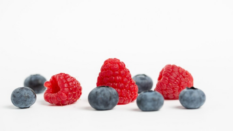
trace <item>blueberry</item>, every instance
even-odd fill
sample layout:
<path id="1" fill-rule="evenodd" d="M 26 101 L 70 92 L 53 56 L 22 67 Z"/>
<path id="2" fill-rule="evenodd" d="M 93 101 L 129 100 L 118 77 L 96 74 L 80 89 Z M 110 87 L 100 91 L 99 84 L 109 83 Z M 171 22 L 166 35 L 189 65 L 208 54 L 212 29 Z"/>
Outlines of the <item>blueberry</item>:
<path id="1" fill-rule="evenodd" d="M 153 91 L 149 90 L 151 91 L 141 92 L 137 98 L 137 106 L 138 106 L 140 110 L 145 111 L 156 111 L 160 109 L 163 105 L 164 103 L 164 99 L 162 95 L 158 92 L 157 91 Z"/>
<path id="2" fill-rule="evenodd" d="M 196 109 L 201 107 L 204 103 L 206 99 L 206 97 L 203 91 L 199 89 L 192 87 L 191 88 L 187 88 L 182 91 L 179 96 L 179 100 L 183 107 L 187 108 L 188 109 Z"/>
<path id="3" fill-rule="evenodd" d="M 144 91 L 148 91 L 151 90 L 152 86 L 153 86 L 153 82 L 151 78 L 148 76 L 144 74 L 139 74 L 135 76 L 134 75 L 133 79 L 136 83 L 136 84 L 138 87 L 138 91 L 139 93 Z"/>
<path id="4" fill-rule="evenodd" d="M 14 106 L 15 105 L 17 107 L 24 109 L 22 108 L 28 108 L 35 103 L 36 99 L 36 95 L 34 91 L 31 88 L 27 87 L 18 87 L 20 88 L 16 88 L 12 93 L 11 96 L 11 100 Z"/>
<path id="5" fill-rule="evenodd" d="M 45 89 L 44 84 L 46 81 L 45 77 L 42 76 L 38 74 L 33 74 L 35 75 L 31 75 L 25 79 L 24 84 L 25 87 L 29 87 L 34 90 L 35 93 L 38 94 L 44 92 L 46 88 Z"/>
<path id="6" fill-rule="evenodd" d="M 94 89 L 89 93 L 88 97 L 88 101 L 89 103 L 94 109 L 99 110 L 109 110 L 116 106 L 119 100 L 119 98 L 118 94 L 116 90 L 110 87 L 102 86 L 100 87 L 98 87 Z"/>

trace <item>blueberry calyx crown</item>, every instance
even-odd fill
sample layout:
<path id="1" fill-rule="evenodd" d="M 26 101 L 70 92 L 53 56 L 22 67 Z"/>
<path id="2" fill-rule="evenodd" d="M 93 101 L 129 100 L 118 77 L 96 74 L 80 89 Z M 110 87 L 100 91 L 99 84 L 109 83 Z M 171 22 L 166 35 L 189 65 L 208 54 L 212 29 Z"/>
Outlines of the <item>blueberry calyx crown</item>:
<path id="1" fill-rule="evenodd" d="M 100 86 L 98 87 L 104 87 L 111 88 L 113 87 L 107 86 Z"/>
<path id="2" fill-rule="evenodd" d="M 186 89 L 198 90 L 196 89 L 198 88 L 192 87 L 188 88 L 190 87 L 186 87 Z"/>
<path id="3" fill-rule="evenodd" d="M 144 91 L 141 93 L 153 92 L 155 91 L 152 90 L 146 90 L 148 91 Z"/>
<path id="4" fill-rule="evenodd" d="M 146 77 L 148 75 L 144 74 L 139 74 L 135 76 L 142 76 Z"/>
<path id="5" fill-rule="evenodd" d="M 139 74 L 135 76 L 138 77 L 139 75 L 139 79 L 144 80 L 148 77 L 146 74 Z"/>

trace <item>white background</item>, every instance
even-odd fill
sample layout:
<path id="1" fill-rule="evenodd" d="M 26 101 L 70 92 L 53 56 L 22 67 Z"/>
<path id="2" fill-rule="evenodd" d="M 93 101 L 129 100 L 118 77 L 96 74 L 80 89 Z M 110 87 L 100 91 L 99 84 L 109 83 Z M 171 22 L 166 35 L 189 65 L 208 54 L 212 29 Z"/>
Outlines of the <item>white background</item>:
<path id="1" fill-rule="evenodd" d="M 232 103 L 233 89 L 233 11 L 233 0 L 227 0 L 124 0 L 11 0 L 0 0 L 0 80 L 1 84 L 0 99 L 0 131 L 61 131 L 106 130 L 110 131 L 133 130 L 154 130 L 204 131 L 232 131 L 233 107 Z M 154 82 L 153 89 L 154 89 L 160 70 L 167 64 L 176 64 L 188 70 L 194 76 L 194 86 L 203 90 L 207 97 L 206 103 L 199 110 L 187 110 L 181 107 L 179 101 L 166 101 L 160 111 L 154 112 L 140 112 L 135 102 L 127 105 L 116 106 L 112 111 L 96 111 L 91 108 L 87 101 L 88 94 L 96 85 L 97 76 L 105 59 L 115 57 L 123 60 L 133 76 L 141 72 L 151 76 Z M 68 73 L 79 81 L 83 88 L 83 94 L 76 104 L 61 107 L 53 106 L 43 100 L 43 94 L 38 95 L 36 103 L 29 109 L 20 110 L 13 106 L 10 100 L 11 93 L 15 88 L 23 86 L 24 79 L 31 74 L 39 73 L 49 79 L 53 75 L 61 72 Z"/>

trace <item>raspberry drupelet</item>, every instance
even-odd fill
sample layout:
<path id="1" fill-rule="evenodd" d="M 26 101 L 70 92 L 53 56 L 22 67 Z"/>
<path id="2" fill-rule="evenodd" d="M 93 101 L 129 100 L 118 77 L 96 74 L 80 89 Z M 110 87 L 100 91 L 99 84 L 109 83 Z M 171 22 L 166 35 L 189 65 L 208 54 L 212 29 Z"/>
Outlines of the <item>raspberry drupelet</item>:
<path id="1" fill-rule="evenodd" d="M 179 99 L 179 95 L 181 91 L 187 87 L 192 87 L 193 85 L 193 78 L 191 74 L 189 72 L 182 68 L 178 66 L 174 65 L 166 65 L 162 70 L 159 75 L 157 84 L 155 90 L 161 93 L 165 99 L 175 100 Z"/>
<path id="2" fill-rule="evenodd" d="M 47 89 L 45 93 L 44 94 L 44 99 L 48 102 L 55 105 L 65 105 L 72 104 L 77 101 L 80 97 L 82 93 L 82 88 L 80 84 L 75 78 L 70 76 L 70 75 L 63 73 L 62 73 L 52 76 L 52 78 L 44 84 Z"/>
<path id="3" fill-rule="evenodd" d="M 133 101 L 137 98 L 138 92 L 138 90 L 137 86 L 131 76 L 130 72 L 125 66 L 125 64 L 118 59 L 116 58 L 108 58 L 104 63 L 99 74 L 97 82 L 97 87 L 102 86 L 108 86 L 113 88 L 118 92 L 119 98 L 118 105 L 127 104 Z"/>

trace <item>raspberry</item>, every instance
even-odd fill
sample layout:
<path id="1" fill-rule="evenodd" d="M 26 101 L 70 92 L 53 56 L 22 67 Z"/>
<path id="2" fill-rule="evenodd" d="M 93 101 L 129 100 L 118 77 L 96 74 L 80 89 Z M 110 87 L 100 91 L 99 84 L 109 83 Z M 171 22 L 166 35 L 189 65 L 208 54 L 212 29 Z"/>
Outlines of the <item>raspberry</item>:
<path id="1" fill-rule="evenodd" d="M 119 98 L 118 105 L 125 104 L 127 104 L 133 101 L 137 98 L 138 93 L 138 89 L 137 86 L 132 78 L 130 73 L 128 69 L 124 66 L 126 65 L 118 59 L 114 58 L 109 58 L 111 59 L 107 59 L 104 63 L 99 74 L 97 82 L 97 87 L 104 86 L 108 86 L 113 88 L 118 92 Z"/>
<path id="2" fill-rule="evenodd" d="M 71 104 L 77 101 L 80 97 L 82 93 L 82 88 L 80 84 L 75 78 L 70 76 L 70 75 L 64 73 L 60 73 L 51 77 L 50 81 L 45 82 L 44 86 L 48 88 L 44 94 L 44 99 L 48 102 L 55 105 L 66 105 Z"/>
<path id="3" fill-rule="evenodd" d="M 156 86 L 155 90 L 161 93 L 165 99 L 171 99 L 176 100 L 174 99 L 179 99 L 179 95 L 181 91 L 187 87 L 192 87 L 193 85 L 193 78 L 191 74 L 187 71 L 180 67 L 175 65 L 166 65 L 162 70 L 159 75 L 158 80 L 158 82 Z"/>

